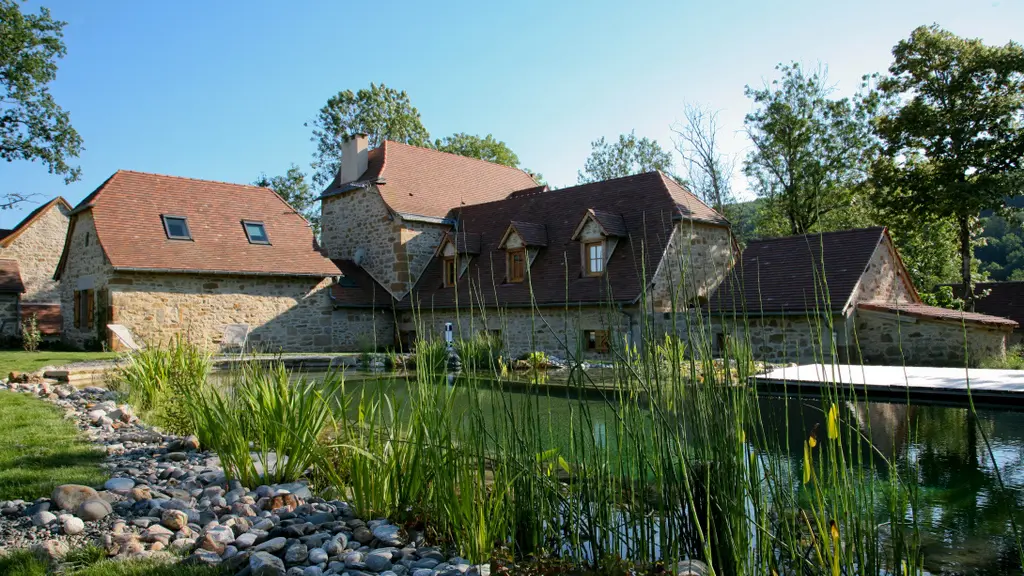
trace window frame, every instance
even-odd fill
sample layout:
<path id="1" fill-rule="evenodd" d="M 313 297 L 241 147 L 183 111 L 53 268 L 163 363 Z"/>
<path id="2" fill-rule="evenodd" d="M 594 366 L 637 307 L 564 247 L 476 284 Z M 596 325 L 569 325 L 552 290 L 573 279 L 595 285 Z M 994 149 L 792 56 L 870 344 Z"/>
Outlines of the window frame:
<path id="1" fill-rule="evenodd" d="M 454 287 L 458 278 L 458 264 L 456 256 L 445 256 L 442 262 L 443 278 L 443 283 L 444 287 Z"/>
<path id="2" fill-rule="evenodd" d="M 584 270 L 586 275 L 596 277 L 603 275 L 606 267 L 606 248 L 604 240 L 597 240 L 584 242 Z M 600 248 L 599 258 L 600 262 L 600 270 L 594 270 L 593 265 L 595 258 L 592 257 L 590 252 L 591 248 Z"/>
<path id="3" fill-rule="evenodd" d="M 507 255 L 507 281 L 510 283 L 521 283 L 525 280 L 527 263 L 527 252 L 525 248 L 519 248 L 509 249 Z M 516 255 L 521 256 L 521 267 L 518 278 L 515 274 L 516 271 L 515 260 Z"/>
<path id="4" fill-rule="evenodd" d="M 587 329 L 589 330 L 583 330 L 583 335 L 585 342 L 585 350 L 594 352 L 600 354 L 606 354 L 610 352 L 610 334 L 608 330 Z"/>
<path id="5" fill-rule="evenodd" d="M 167 239 L 172 240 L 193 241 L 190 228 L 188 224 L 188 218 L 184 216 L 179 216 L 171 214 L 161 214 L 161 218 Z M 185 236 L 173 235 L 168 224 L 168 219 L 180 220 L 185 229 Z"/>
<path id="6" fill-rule="evenodd" d="M 248 220 L 241 220 L 243 230 L 250 244 L 263 245 L 270 245 L 271 243 L 264 221 Z M 264 240 L 254 240 L 251 234 L 250 235 L 248 225 L 259 226 L 263 232 Z"/>

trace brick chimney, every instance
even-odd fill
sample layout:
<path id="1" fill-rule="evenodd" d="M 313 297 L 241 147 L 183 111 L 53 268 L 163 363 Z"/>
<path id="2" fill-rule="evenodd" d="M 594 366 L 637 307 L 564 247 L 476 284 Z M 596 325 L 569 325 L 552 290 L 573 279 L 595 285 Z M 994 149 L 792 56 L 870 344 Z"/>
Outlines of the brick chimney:
<path id="1" fill-rule="evenodd" d="M 359 133 L 345 140 L 342 145 L 342 156 L 340 174 L 339 180 L 342 184 L 351 182 L 356 180 L 366 171 L 368 163 L 368 138 L 367 134 Z"/>

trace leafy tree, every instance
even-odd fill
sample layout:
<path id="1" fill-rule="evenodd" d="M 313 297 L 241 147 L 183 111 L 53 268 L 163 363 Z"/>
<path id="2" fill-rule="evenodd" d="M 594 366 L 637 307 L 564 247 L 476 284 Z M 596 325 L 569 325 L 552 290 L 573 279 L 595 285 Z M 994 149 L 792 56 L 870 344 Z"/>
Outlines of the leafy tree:
<path id="1" fill-rule="evenodd" d="M 718 112 L 706 107 L 687 103 L 684 107 L 684 122 L 672 129 L 677 134 L 676 148 L 686 164 L 687 177 L 691 190 L 707 204 L 722 214 L 726 205 L 732 202 L 731 180 L 734 169 L 733 159 L 721 152 L 718 140 L 719 125 Z"/>
<path id="2" fill-rule="evenodd" d="M 348 138 L 359 133 L 367 133 L 370 147 L 376 147 L 386 140 L 390 140 L 420 146 L 430 146 L 429 134 L 421 122 L 419 111 L 412 105 L 406 92 L 371 83 L 370 88 L 356 91 L 345 90 L 331 97 L 313 122 L 313 135 L 311 139 L 317 146 L 312 165 L 314 170 L 313 181 L 317 186 L 325 186 L 333 179 L 340 165 L 342 143 Z"/>
<path id="3" fill-rule="evenodd" d="M 608 143 L 604 137 L 592 142 L 592 151 L 585 163 L 584 169 L 578 172 L 578 183 L 582 184 L 607 180 L 657 170 L 671 175 L 672 157 L 670 153 L 662 149 L 658 143 L 645 137 L 637 139 L 634 131 L 629 134 L 622 134 L 616 143 Z"/>
<path id="4" fill-rule="evenodd" d="M 320 225 L 319 207 L 316 196 L 306 181 L 306 175 L 293 163 L 284 175 L 269 177 L 264 173 L 255 181 L 254 185 L 272 189 L 309 221 L 315 235 L 319 235 Z"/>
<path id="5" fill-rule="evenodd" d="M 66 183 L 79 180 L 81 168 L 67 164 L 70 159 L 78 156 L 82 149 L 82 139 L 71 125 L 69 114 L 58 105 L 50 93 L 48 84 L 56 77 L 57 67 L 56 61 L 66 54 L 62 31 L 66 23 L 52 19 L 48 9 L 42 7 L 38 14 L 23 14 L 16 0 L 0 0 L 0 157 L 9 162 L 17 160 L 39 161 L 46 165 L 50 173 L 62 175 Z M 8 192 L 0 204 L 0 208 L 9 208 L 28 196 L 17 192 Z"/>
<path id="6" fill-rule="evenodd" d="M 967 304 L 972 303 L 972 222 L 983 210 L 1001 207 L 1006 197 L 1019 193 L 1024 182 L 1024 126 L 1024 49 L 1013 41 L 1003 46 L 986 46 L 978 39 L 963 39 L 936 26 L 916 28 L 909 38 L 898 43 L 893 50 L 894 62 L 877 86 L 885 108 L 876 123 L 876 130 L 884 145 L 884 154 L 876 161 L 872 171 L 879 191 L 876 203 L 912 218 L 952 218 L 957 224 L 959 240 L 960 280 Z"/>
<path id="7" fill-rule="evenodd" d="M 489 134 L 484 138 L 464 133 L 457 133 L 435 141 L 434 147 L 440 151 L 483 160 L 512 167 L 519 167 L 520 162 L 518 156 L 502 141 L 498 141 Z"/>
<path id="8" fill-rule="evenodd" d="M 828 214 L 849 205 L 861 182 L 865 179 L 871 140 L 867 120 L 869 108 L 847 99 L 830 99 L 831 90 L 822 71 L 807 74 L 797 63 L 776 66 L 782 77 L 761 89 L 746 88 L 746 94 L 758 108 L 746 116 L 745 125 L 753 146 L 744 164 L 744 171 L 758 196 L 766 199 L 773 210 L 784 216 L 791 234 L 800 234 L 816 230 L 816 225 Z"/>

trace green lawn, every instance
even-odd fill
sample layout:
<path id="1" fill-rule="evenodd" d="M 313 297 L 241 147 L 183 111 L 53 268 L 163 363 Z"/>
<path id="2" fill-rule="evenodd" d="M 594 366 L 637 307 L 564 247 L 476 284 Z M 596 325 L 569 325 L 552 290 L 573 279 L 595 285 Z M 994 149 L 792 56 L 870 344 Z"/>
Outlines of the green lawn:
<path id="1" fill-rule="evenodd" d="M 9 372 L 13 371 L 26 372 L 32 372 L 44 366 L 57 365 L 63 365 L 77 362 L 115 358 L 118 353 L 110 352 L 68 352 L 46 351 L 33 352 L 5 350 L 0 352 L 0 377 L 6 378 Z"/>
<path id="2" fill-rule="evenodd" d="M 0 391 L 0 500 L 21 499 L 30 501 L 42 496 L 49 496 L 55 486 L 68 483 L 96 486 L 102 484 L 106 478 L 99 466 L 105 454 L 83 439 L 74 423 L 64 420 L 62 412 L 45 401 L 21 394 Z"/>
<path id="3" fill-rule="evenodd" d="M 188 566 L 175 563 L 160 563 L 147 560 L 103 560 L 95 549 L 82 549 L 71 552 L 66 559 L 72 563 L 59 572 L 64 576 L 217 576 L 225 573 L 224 569 L 198 566 Z M 55 572 L 48 564 L 36 558 L 29 551 L 16 551 L 7 556 L 0 556 L 0 574 L 7 576 L 44 576 Z"/>

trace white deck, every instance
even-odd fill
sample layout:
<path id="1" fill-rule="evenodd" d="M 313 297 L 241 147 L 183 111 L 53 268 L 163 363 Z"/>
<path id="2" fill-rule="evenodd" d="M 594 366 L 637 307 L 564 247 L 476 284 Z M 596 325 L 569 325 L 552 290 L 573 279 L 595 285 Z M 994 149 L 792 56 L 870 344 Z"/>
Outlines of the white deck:
<path id="1" fill-rule="evenodd" d="M 998 399 L 1024 403 L 1024 371 L 1007 370 L 920 367 L 806 364 L 776 368 L 764 375 L 754 377 L 759 384 L 816 389 L 838 383 L 846 387 L 852 386 L 858 392 L 894 395 L 966 397 L 969 389 L 974 398 L 992 400 Z"/>

